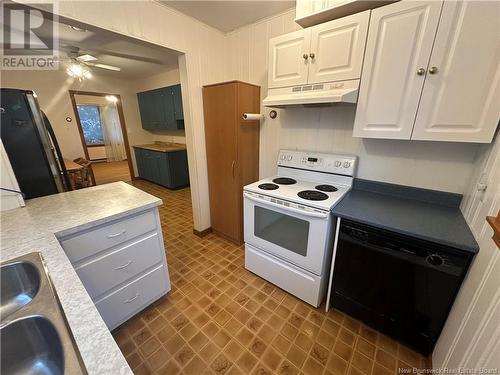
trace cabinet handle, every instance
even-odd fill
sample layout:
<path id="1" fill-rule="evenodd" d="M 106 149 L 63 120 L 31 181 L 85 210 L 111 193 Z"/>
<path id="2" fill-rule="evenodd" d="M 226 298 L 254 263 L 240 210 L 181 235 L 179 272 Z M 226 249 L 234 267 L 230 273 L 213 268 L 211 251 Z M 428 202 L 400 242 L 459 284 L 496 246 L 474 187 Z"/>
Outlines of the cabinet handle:
<path id="1" fill-rule="evenodd" d="M 132 262 L 132 260 L 129 261 L 123 265 L 121 266 L 119 266 L 115 268 L 112 269 L 116 270 L 120 270 L 125 268 L 129 266 Z"/>
<path id="2" fill-rule="evenodd" d="M 304 53 L 303 56 L 304 60 L 307 60 L 309 56 L 308 54 Z"/>
<path id="3" fill-rule="evenodd" d="M 425 74 L 426 70 L 423 68 L 418 68 L 417 71 L 417 75 L 421 75 L 420 76 Z"/>
<path id="4" fill-rule="evenodd" d="M 138 298 L 139 294 L 140 293 L 136 293 L 135 296 L 127 300 L 123 301 L 123 303 L 129 303 L 133 301 Z"/>
<path id="5" fill-rule="evenodd" d="M 126 234 L 126 230 L 124 229 L 119 232 L 114 234 L 107 235 L 107 238 L 114 238 L 124 234 L 125 232 Z"/>
<path id="6" fill-rule="evenodd" d="M 235 170 L 235 165 L 236 161 L 233 160 L 231 168 L 232 170 L 231 174 L 232 172 L 232 177 L 235 178 L 235 172 L 234 174 Z"/>
<path id="7" fill-rule="evenodd" d="M 315 58 L 315 54 L 314 53 L 310 53 L 309 56 L 312 60 L 313 59 Z"/>
<path id="8" fill-rule="evenodd" d="M 438 68 L 434 66 L 430 68 L 429 71 L 430 74 L 436 74 L 438 70 Z"/>

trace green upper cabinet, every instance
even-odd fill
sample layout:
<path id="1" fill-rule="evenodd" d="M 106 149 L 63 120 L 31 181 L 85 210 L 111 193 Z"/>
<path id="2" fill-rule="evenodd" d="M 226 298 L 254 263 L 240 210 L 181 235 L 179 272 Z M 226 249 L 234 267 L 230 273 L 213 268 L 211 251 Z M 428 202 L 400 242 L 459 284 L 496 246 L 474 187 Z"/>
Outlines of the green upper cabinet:
<path id="1" fill-rule="evenodd" d="M 181 90 L 181 85 L 179 84 L 170 87 L 172 92 L 174 109 L 175 119 L 177 121 L 181 120 L 183 121 L 184 120 L 183 113 L 183 108 Z"/>
<path id="2" fill-rule="evenodd" d="M 142 92 L 137 94 L 142 126 L 145 130 L 171 130 L 184 129 L 183 110 L 180 84 Z"/>

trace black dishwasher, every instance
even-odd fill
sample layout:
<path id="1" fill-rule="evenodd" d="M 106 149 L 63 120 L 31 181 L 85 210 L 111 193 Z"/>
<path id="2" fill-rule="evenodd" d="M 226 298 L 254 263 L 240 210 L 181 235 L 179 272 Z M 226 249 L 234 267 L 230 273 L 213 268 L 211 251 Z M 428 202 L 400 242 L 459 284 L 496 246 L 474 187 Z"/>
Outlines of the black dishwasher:
<path id="1" fill-rule="evenodd" d="M 350 221 L 342 219 L 337 246 L 333 277 L 331 302 L 333 306 L 404 343 L 425 355 L 432 352 L 457 293 L 471 261 L 471 255 L 462 251 Z"/>

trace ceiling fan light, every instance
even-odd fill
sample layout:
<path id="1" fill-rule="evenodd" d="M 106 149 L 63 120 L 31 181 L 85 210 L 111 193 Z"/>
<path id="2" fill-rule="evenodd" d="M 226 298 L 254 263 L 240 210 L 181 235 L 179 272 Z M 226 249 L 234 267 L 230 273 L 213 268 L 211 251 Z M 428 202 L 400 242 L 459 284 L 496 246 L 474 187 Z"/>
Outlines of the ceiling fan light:
<path id="1" fill-rule="evenodd" d="M 82 69 L 81 65 L 75 63 L 71 63 L 67 69 L 67 73 L 72 77 L 77 78 L 81 77 L 83 73 L 83 69 Z"/>
<path id="2" fill-rule="evenodd" d="M 67 69 L 67 73 L 70 77 L 77 78 L 80 80 L 93 78 L 90 70 L 85 66 L 76 62 L 72 62 L 68 67 Z"/>

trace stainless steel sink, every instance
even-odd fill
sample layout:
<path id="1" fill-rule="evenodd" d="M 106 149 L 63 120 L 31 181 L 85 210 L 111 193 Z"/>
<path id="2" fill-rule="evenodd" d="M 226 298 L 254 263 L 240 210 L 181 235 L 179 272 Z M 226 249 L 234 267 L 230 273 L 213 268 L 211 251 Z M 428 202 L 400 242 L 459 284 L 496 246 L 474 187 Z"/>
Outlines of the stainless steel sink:
<path id="1" fill-rule="evenodd" d="M 3 328 L 1 338 L 2 352 L 1 373 L 5 375 L 18 374 L 64 374 L 64 354 L 61 339 L 55 327 L 47 318 L 40 316 L 31 316 L 26 318 L 22 318 L 8 324 Z"/>
<path id="2" fill-rule="evenodd" d="M 5 317 L 20 309 L 26 304 L 30 303 L 39 290 L 40 284 L 40 275 L 33 264 L 25 262 L 16 262 L 1 267 L 0 278 L 1 282 L 0 287 L 0 316 Z"/>
<path id="3" fill-rule="evenodd" d="M 0 304 L 0 374 L 7 375 L 25 374 L 30 375 L 57 375 L 61 374 L 72 375 L 87 374 L 79 353 L 49 277 L 40 253 L 31 253 L 7 262 L 0 264 L 1 293 Z"/>

